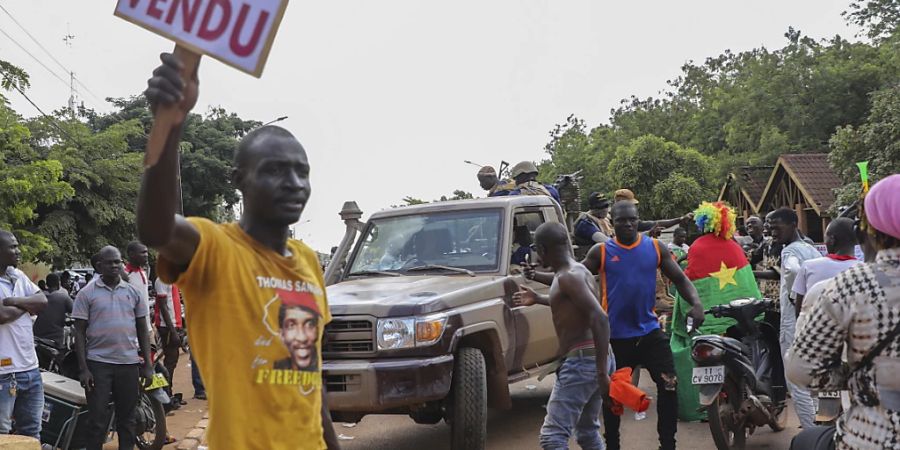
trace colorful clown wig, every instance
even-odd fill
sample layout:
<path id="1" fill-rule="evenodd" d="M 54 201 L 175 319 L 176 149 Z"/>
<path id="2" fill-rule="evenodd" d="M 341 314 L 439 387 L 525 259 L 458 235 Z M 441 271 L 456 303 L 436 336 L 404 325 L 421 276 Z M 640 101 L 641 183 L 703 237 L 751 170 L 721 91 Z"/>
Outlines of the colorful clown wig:
<path id="1" fill-rule="evenodd" d="M 732 238 L 736 228 L 735 224 L 736 214 L 733 209 L 723 202 L 702 202 L 694 212 L 694 221 L 701 232 L 705 234 L 712 233 L 716 236 L 727 240 Z"/>

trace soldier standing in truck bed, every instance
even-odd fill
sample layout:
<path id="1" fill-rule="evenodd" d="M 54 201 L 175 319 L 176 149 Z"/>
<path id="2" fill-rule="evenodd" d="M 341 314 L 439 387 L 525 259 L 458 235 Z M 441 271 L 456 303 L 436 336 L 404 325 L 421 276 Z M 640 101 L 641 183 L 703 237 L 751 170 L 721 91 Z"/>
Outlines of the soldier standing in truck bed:
<path id="1" fill-rule="evenodd" d="M 484 190 L 488 192 L 488 197 L 503 196 L 509 195 L 510 191 L 514 189 L 515 187 L 514 183 L 508 180 L 500 180 L 495 169 L 491 166 L 483 166 L 478 172 L 477 176 L 480 185 Z"/>
<path id="2" fill-rule="evenodd" d="M 539 172 L 535 165 L 529 161 L 523 161 L 513 166 L 510 173 L 515 181 L 515 188 L 508 195 L 545 195 L 551 197 L 559 203 L 561 202 L 559 193 L 556 188 L 551 185 L 542 184 L 536 181 Z"/>
<path id="3" fill-rule="evenodd" d="M 588 201 L 589 210 L 580 214 L 574 225 L 574 236 L 575 244 L 580 245 L 592 245 L 596 243 L 606 242 L 614 235 L 614 231 L 608 216 L 610 202 L 602 193 L 594 192 L 590 194 Z"/>

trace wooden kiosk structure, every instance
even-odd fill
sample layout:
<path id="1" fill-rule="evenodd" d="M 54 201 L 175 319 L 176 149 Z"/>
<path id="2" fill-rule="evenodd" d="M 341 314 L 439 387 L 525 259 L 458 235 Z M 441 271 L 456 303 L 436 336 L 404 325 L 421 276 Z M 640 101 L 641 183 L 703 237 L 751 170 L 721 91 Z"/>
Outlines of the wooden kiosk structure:
<path id="1" fill-rule="evenodd" d="M 793 208 L 798 214 L 800 231 L 816 242 L 824 242 L 824 231 L 831 219 L 828 212 L 835 201 L 835 189 L 840 188 L 843 184 L 837 174 L 833 171 L 828 163 L 826 153 L 810 153 L 806 154 L 788 154 L 780 156 L 771 174 L 757 206 L 759 213 L 765 213 L 784 206 Z"/>

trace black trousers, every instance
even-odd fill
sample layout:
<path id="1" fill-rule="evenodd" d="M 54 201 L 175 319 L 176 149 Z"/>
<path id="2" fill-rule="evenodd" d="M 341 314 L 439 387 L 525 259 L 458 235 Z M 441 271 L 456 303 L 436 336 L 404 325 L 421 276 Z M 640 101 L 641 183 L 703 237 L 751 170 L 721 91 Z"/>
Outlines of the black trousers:
<path id="1" fill-rule="evenodd" d="M 803 430 L 792 439 L 790 449 L 793 450 L 832 450 L 836 448 L 835 438 L 836 426 L 815 426 Z"/>
<path id="2" fill-rule="evenodd" d="M 167 378 L 168 378 L 170 395 L 173 387 L 174 372 L 177 366 L 180 355 L 180 347 L 174 339 L 177 335 L 177 329 L 170 329 L 167 327 L 159 327 L 158 330 L 162 344 L 163 354 L 163 364 L 168 373 Z"/>
<path id="3" fill-rule="evenodd" d="M 644 336 L 625 339 L 610 339 L 616 362 L 616 368 L 641 366 L 647 369 L 657 386 L 657 428 L 661 449 L 675 449 L 675 436 L 677 429 L 677 400 L 674 362 L 669 340 L 661 330 L 657 329 Z M 606 446 L 610 450 L 620 450 L 620 416 L 613 414 L 606 403 L 603 409 Z"/>
<path id="4" fill-rule="evenodd" d="M 133 413 L 137 405 L 140 393 L 139 372 L 139 364 L 111 364 L 92 361 L 88 361 L 88 367 L 94 379 L 94 388 L 86 393 L 89 411 L 87 446 L 87 450 L 101 450 L 105 440 L 110 411 L 109 406 L 110 401 L 115 401 L 116 428 L 120 450 L 133 449 L 135 441 L 135 422 Z"/>

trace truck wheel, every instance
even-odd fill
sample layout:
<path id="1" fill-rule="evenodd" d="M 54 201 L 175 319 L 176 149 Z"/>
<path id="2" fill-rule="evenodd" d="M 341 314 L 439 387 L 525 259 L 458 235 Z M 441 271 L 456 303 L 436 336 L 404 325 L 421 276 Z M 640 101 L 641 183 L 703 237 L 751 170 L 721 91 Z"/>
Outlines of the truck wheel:
<path id="1" fill-rule="evenodd" d="M 451 449 L 456 450 L 479 450 L 484 449 L 486 437 L 487 395 L 486 368 L 484 356 L 477 348 L 463 348 L 457 353 L 451 388 L 452 405 L 451 420 Z"/>

